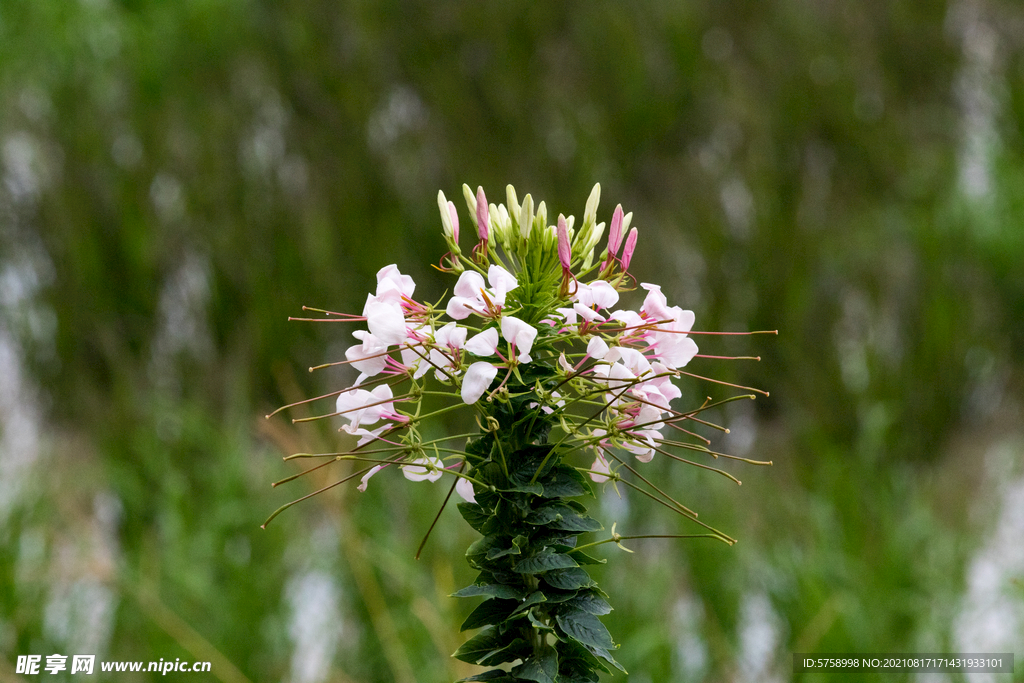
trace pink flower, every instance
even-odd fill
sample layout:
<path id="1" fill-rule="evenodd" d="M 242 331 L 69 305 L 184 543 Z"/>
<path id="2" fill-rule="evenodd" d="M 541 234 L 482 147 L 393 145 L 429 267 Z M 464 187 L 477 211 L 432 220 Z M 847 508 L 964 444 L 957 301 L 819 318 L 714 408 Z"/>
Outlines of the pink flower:
<path id="1" fill-rule="evenodd" d="M 461 391 L 461 396 L 465 404 L 475 404 L 487 389 L 497 374 L 497 367 L 485 361 L 479 361 L 470 366 L 463 377 Z"/>

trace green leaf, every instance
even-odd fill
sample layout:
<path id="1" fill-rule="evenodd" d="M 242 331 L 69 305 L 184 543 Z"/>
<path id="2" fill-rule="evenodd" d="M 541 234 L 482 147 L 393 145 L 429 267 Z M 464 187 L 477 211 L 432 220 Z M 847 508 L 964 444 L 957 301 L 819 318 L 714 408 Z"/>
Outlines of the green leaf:
<path id="1" fill-rule="evenodd" d="M 547 598 L 543 592 L 539 591 L 535 591 L 528 596 L 516 609 L 513 613 L 513 615 L 518 614 L 528 609 L 534 605 L 547 601 Z"/>
<path id="2" fill-rule="evenodd" d="M 499 580 L 492 574 L 488 572 L 481 572 L 475 583 L 452 594 L 451 597 L 466 597 L 487 596 L 500 598 L 521 600 L 527 596 L 529 592 L 525 587 L 503 582 Z"/>
<path id="3" fill-rule="evenodd" d="M 580 591 L 577 596 L 566 602 L 568 606 L 595 615 L 604 615 L 610 613 L 613 609 L 608 602 L 594 591 Z"/>
<path id="4" fill-rule="evenodd" d="M 595 558 L 581 551 L 573 551 L 568 553 L 579 565 L 587 565 L 606 564 L 608 560 Z"/>
<path id="5" fill-rule="evenodd" d="M 578 568 L 568 568 L 549 571 L 543 577 L 544 581 L 553 587 L 565 590 L 570 590 L 587 587 L 593 584 L 592 580 L 585 570 Z"/>
<path id="6" fill-rule="evenodd" d="M 490 519 L 490 515 L 478 504 L 464 502 L 456 505 L 459 511 L 467 523 L 475 530 L 481 533 L 484 533 L 483 529 L 486 522 Z"/>
<path id="7" fill-rule="evenodd" d="M 565 502 L 557 502 L 537 509 L 526 518 L 527 523 L 540 526 L 548 526 L 549 528 L 567 531 L 582 532 L 598 531 L 604 527 L 598 521 L 588 516 L 581 515 Z"/>
<path id="8" fill-rule="evenodd" d="M 614 644 L 607 629 L 595 615 L 579 610 L 572 610 L 559 613 L 555 616 L 557 624 L 565 633 L 581 643 L 596 648 L 608 649 L 613 648 Z"/>
<path id="9" fill-rule="evenodd" d="M 499 623 L 506 620 L 521 603 L 517 600 L 512 600 L 492 598 L 483 602 L 473 610 L 460 627 L 460 631 L 465 631 Z"/>
<path id="10" fill-rule="evenodd" d="M 479 674 L 462 679 L 456 683 L 468 683 L 481 681 L 485 681 L 493 683 L 515 683 L 515 679 L 506 671 L 499 669 L 495 669 Z"/>
<path id="11" fill-rule="evenodd" d="M 522 550 L 522 546 L 527 545 L 529 541 L 527 537 L 520 535 L 512 539 L 511 546 L 506 548 L 494 547 L 489 550 L 486 555 L 486 560 L 492 560 L 512 554 L 521 554 Z"/>
<path id="12" fill-rule="evenodd" d="M 592 489 L 581 473 L 574 468 L 559 464 L 541 482 L 543 486 L 542 496 L 546 498 L 563 498 L 574 497 L 592 493 Z"/>
<path id="13" fill-rule="evenodd" d="M 572 639 L 558 642 L 555 646 L 559 656 L 560 670 L 560 675 L 564 676 L 566 681 L 596 681 L 597 677 L 592 672 L 596 670 L 606 673 L 610 672 L 589 649 Z"/>
<path id="14" fill-rule="evenodd" d="M 519 680 L 535 681 L 537 683 L 555 683 L 555 677 L 558 672 L 558 659 L 555 650 L 548 648 L 528 659 L 522 664 L 512 669 L 512 674 Z"/>
<path id="15" fill-rule="evenodd" d="M 509 635 L 502 635 L 494 628 L 489 628 L 479 633 L 462 645 L 452 656 L 463 661 L 474 664 L 491 654 L 505 648 L 512 642 Z"/>
<path id="16" fill-rule="evenodd" d="M 600 648 L 588 648 L 593 653 L 611 664 L 624 673 L 628 673 L 621 664 L 618 663 L 606 649 Z"/>
<path id="17" fill-rule="evenodd" d="M 557 553 L 546 551 L 522 560 L 512 568 L 514 572 L 526 574 L 533 574 L 545 571 L 557 569 L 563 569 L 573 567 L 578 567 L 578 563 L 566 554 Z"/>
<path id="18" fill-rule="evenodd" d="M 521 638 L 516 638 L 507 646 L 491 653 L 480 660 L 477 663 L 484 666 L 491 666 L 503 663 L 509 663 L 519 659 L 526 659 L 533 651 L 532 645 L 527 641 Z"/>
<path id="19" fill-rule="evenodd" d="M 509 479 L 512 485 L 521 485 L 530 484 L 543 462 L 543 468 L 537 478 L 538 481 L 546 475 L 556 463 L 559 458 L 555 455 L 547 457 L 551 450 L 551 445 L 528 445 L 516 451 L 514 461 L 509 463 Z"/>
<path id="20" fill-rule="evenodd" d="M 532 483 L 527 482 L 519 485 L 512 484 L 505 487 L 499 487 L 497 490 L 501 492 L 518 492 L 535 494 L 539 496 L 543 495 L 545 490 L 543 485 L 540 482 Z"/>

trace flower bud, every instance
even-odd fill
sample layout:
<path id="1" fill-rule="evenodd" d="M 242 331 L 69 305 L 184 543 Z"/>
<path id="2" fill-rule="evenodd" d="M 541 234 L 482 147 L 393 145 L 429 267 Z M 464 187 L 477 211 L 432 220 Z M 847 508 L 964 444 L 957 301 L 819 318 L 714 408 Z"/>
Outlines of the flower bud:
<path id="1" fill-rule="evenodd" d="M 626 239 L 622 257 L 622 267 L 623 271 L 627 271 L 636 246 L 638 235 L 637 229 L 635 227 L 630 230 L 628 237 Z"/>
<path id="2" fill-rule="evenodd" d="M 534 215 L 534 207 L 531 195 L 527 194 L 524 198 L 519 213 L 519 221 L 520 235 L 525 239 L 529 238 L 531 232 Z"/>
<path id="3" fill-rule="evenodd" d="M 558 248 L 558 256 L 564 272 L 570 270 L 571 253 L 571 249 L 568 232 L 568 228 L 565 217 L 560 214 L 558 218 L 557 230 Z"/>
<path id="4" fill-rule="evenodd" d="M 476 214 L 478 230 L 478 234 L 480 241 L 486 243 L 489 235 L 489 213 L 487 201 L 482 186 L 478 186 L 476 197 Z"/>

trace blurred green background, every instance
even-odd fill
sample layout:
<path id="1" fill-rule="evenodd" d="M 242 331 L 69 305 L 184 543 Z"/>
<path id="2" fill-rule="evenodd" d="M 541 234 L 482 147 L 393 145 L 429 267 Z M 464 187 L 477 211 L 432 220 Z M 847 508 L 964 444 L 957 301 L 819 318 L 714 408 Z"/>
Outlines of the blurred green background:
<path id="1" fill-rule="evenodd" d="M 734 548 L 706 541 L 635 541 L 596 573 L 617 609 L 606 620 L 633 683 L 791 680 L 793 652 L 1016 652 L 1018 673 L 971 680 L 1024 680 L 1024 6 L 1012 0 L 809 2 L 454 2 L 283 0 L 3 0 L 0 23 L 0 681 L 14 681 L 18 654 L 93 653 L 103 660 L 211 660 L 214 672 L 177 677 L 227 681 L 447 681 L 479 670 L 448 658 L 465 637 L 456 628 L 473 603 L 446 597 L 473 577 L 462 556 L 473 532 L 449 508 L 419 562 L 413 552 L 446 491 L 381 474 L 363 495 L 344 485 L 288 511 L 263 531 L 259 526 L 275 507 L 337 479 L 349 465 L 274 489 L 269 484 L 297 471 L 283 454 L 344 446 L 334 430 L 261 417 L 283 403 L 337 389 L 351 374 L 305 368 L 339 358 L 351 339 L 340 326 L 285 322 L 302 304 L 358 312 L 378 268 L 394 262 L 417 279 L 417 296 L 437 300 L 454 281 L 430 269 L 444 251 L 435 199 L 438 188 L 457 201 L 463 181 L 503 202 L 505 183 L 578 217 L 594 181 L 603 184 L 601 220 L 621 201 L 642 231 L 633 269 L 639 280 L 662 283 L 671 303 L 695 310 L 700 330 L 779 329 L 779 337 L 700 338 L 703 353 L 761 355 L 761 363 L 695 360 L 693 371 L 771 390 L 770 398 L 734 404 L 714 417 L 731 428 L 714 446 L 775 466 L 726 466 L 744 486 L 708 472 L 656 461 L 648 471 L 704 519 L 741 540 Z M 594 512 L 623 533 L 689 533 L 697 530 L 635 496 L 607 490 Z M 730 393 L 693 381 L 680 404 Z"/>

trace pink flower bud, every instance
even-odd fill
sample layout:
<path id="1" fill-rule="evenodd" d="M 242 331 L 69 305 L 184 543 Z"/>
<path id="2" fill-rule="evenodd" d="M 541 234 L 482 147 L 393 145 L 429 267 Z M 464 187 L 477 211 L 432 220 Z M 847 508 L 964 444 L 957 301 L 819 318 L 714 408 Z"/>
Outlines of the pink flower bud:
<path id="1" fill-rule="evenodd" d="M 622 228 L 624 213 L 621 204 L 615 207 L 609 230 L 608 245 L 608 254 L 609 258 L 616 256 L 621 245 L 622 241 Z"/>
<path id="2" fill-rule="evenodd" d="M 571 248 L 569 242 L 568 228 L 565 218 L 560 214 L 558 218 L 557 228 L 558 254 L 563 270 L 567 272 L 570 268 L 571 254 Z"/>
<path id="3" fill-rule="evenodd" d="M 489 210 L 487 201 L 482 186 L 478 186 L 476 198 L 476 206 L 478 233 L 481 242 L 487 243 L 489 232 Z"/>
<path id="4" fill-rule="evenodd" d="M 453 238 L 455 243 L 457 244 L 459 240 L 459 224 L 458 215 L 454 203 L 450 201 L 447 202 L 449 213 L 450 213 L 453 231 Z"/>
<path id="5" fill-rule="evenodd" d="M 635 249 L 638 236 L 637 228 L 633 227 L 630 231 L 626 239 L 622 257 L 622 267 L 623 271 L 627 271 Z"/>

